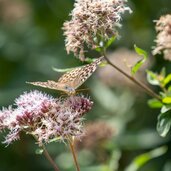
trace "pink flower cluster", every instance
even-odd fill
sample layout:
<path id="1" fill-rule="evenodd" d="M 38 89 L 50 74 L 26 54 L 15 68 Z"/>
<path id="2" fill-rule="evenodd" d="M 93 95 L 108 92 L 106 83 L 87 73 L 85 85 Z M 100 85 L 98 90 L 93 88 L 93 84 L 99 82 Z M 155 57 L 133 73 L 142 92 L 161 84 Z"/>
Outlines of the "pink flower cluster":
<path id="1" fill-rule="evenodd" d="M 20 139 L 20 132 L 23 131 L 27 134 L 33 135 L 40 145 L 43 143 L 48 143 L 52 140 L 57 139 L 64 140 L 69 138 L 73 136 L 77 137 L 81 136 L 82 132 L 82 127 L 83 115 L 91 109 L 93 103 L 89 99 L 82 96 L 72 96 L 64 98 L 58 98 L 56 99 L 46 94 L 44 94 L 38 91 L 32 91 L 28 93 L 25 93 L 15 100 L 15 104 L 16 108 L 12 108 L 10 105 L 8 108 L 3 108 L 0 112 L 0 130 L 8 129 L 9 131 L 4 142 L 7 144 L 9 144 L 16 140 Z"/>
<path id="2" fill-rule="evenodd" d="M 75 56 L 79 56 L 79 58 L 83 60 L 84 58 L 84 51 L 85 45 L 89 47 L 90 48 L 94 48 L 98 47 L 101 41 L 106 41 L 112 36 L 117 36 L 117 27 L 122 25 L 120 23 L 121 18 L 121 14 L 127 11 L 131 12 L 130 8 L 125 5 L 126 0 L 76 0 L 75 6 L 73 10 L 70 15 L 72 17 L 70 21 L 66 21 L 63 28 L 64 30 L 64 34 L 66 37 L 66 44 L 65 44 L 67 52 L 73 52 Z"/>
<path id="3" fill-rule="evenodd" d="M 154 47 L 153 54 L 154 55 L 163 53 L 164 54 L 164 58 L 171 61 L 171 15 L 169 14 L 168 14 L 164 16 L 161 16 L 159 20 L 156 23 L 156 28 L 155 26 L 157 33 L 158 33 L 155 41 L 156 43 L 156 47 Z"/>

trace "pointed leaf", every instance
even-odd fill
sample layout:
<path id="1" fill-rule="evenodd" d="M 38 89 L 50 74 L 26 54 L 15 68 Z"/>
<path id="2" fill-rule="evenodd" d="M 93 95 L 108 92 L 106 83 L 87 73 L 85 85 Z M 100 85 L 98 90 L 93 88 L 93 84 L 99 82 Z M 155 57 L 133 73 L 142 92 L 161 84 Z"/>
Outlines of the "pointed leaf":
<path id="1" fill-rule="evenodd" d="M 95 61 L 97 58 L 96 59 L 90 58 L 86 57 L 88 58 L 85 58 L 85 60 L 87 63 L 91 63 Z M 105 60 L 98 65 L 101 67 L 106 66 L 108 64 Z"/>
<path id="2" fill-rule="evenodd" d="M 167 104 L 171 104 L 171 97 L 164 97 L 162 100 L 163 103 Z"/>
<path id="3" fill-rule="evenodd" d="M 51 68 L 56 72 L 68 72 L 74 69 L 78 68 L 79 67 L 67 68 L 61 69 L 53 67 Z"/>
<path id="4" fill-rule="evenodd" d="M 164 105 L 158 100 L 156 99 L 152 99 L 148 100 L 148 105 L 152 108 L 160 108 Z"/>
<path id="5" fill-rule="evenodd" d="M 158 79 L 158 75 L 155 73 L 149 70 L 145 71 L 147 72 L 147 81 L 152 85 L 160 85 L 160 83 Z"/>
<path id="6" fill-rule="evenodd" d="M 169 131 L 171 126 L 171 110 L 168 111 L 164 113 L 159 114 L 158 119 L 157 126 L 157 130 L 160 135 L 160 136 L 165 137 Z"/>
<path id="7" fill-rule="evenodd" d="M 165 77 L 167 78 L 164 78 L 163 83 L 164 86 L 168 84 L 169 82 L 170 84 L 171 78 L 171 74 L 170 74 Z"/>
<path id="8" fill-rule="evenodd" d="M 135 45 L 134 44 L 134 48 L 137 54 L 143 56 L 145 58 L 147 58 L 147 52 L 144 50 L 140 48 Z"/>
<path id="9" fill-rule="evenodd" d="M 116 36 L 112 36 L 107 42 L 105 46 L 106 50 L 116 39 Z"/>
<path id="10" fill-rule="evenodd" d="M 167 151 L 167 147 L 163 146 L 164 147 L 160 147 L 155 149 L 151 151 L 140 155 L 135 158 L 131 163 L 125 170 L 126 171 L 137 171 L 150 160 L 154 158 L 158 157 L 166 153 Z"/>
<path id="11" fill-rule="evenodd" d="M 139 69 L 146 60 L 147 58 L 147 52 L 143 50 L 135 45 L 134 44 L 134 48 L 137 54 L 143 57 L 143 58 L 136 63 L 131 69 L 131 72 L 133 76 Z"/>
<path id="12" fill-rule="evenodd" d="M 101 52 L 102 50 L 102 48 L 101 47 L 97 47 L 94 49 L 98 52 Z"/>
<path id="13" fill-rule="evenodd" d="M 86 56 L 85 60 L 87 63 L 91 63 L 94 62 L 95 59 L 87 57 Z"/>

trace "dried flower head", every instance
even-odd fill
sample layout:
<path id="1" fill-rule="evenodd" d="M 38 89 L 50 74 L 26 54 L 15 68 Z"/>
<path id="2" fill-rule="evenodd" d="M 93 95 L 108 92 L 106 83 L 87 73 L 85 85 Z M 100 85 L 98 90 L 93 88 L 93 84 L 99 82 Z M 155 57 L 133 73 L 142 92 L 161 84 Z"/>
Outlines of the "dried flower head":
<path id="1" fill-rule="evenodd" d="M 164 56 L 164 57 L 166 60 L 170 60 L 171 62 L 171 15 L 167 15 L 160 17 L 160 18 L 156 23 L 156 30 L 158 34 L 156 40 L 155 39 L 156 45 L 156 46 L 153 51 L 153 55 L 160 54 L 163 52 Z"/>
<path id="2" fill-rule="evenodd" d="M 72 52 L 82 60 L 84 59 L 84 51 L 85 45 L 89 47 L 90 48 L 95 48 L 99 46 L 100 42 L 105 42 L 112 36 L 117 36 L 117 27 L 122 25 L 120 23 L 121 18 L 121 14 L 127 11 L 131 12 L 130 8 L 126 6 L 125 5 L 126 0 L 76 0 L 73 11 L 70 14 L 72 17 L 70 21 L 66 21 L 63 28 L 64 30 L 64 34 L 66 37 L 66 47 L 67 53 Z"/>
<path id="3" fill-rule="evenodd" d="M 25 93 L 15 100 L 16 108 L 9 107 L 0 111 L 0 130 L 8 129 L 9 131 L 8 135 L 6 136 L 5 143 L 9 144 L 16 140 L 20 138 L 20 132 L 23 131 L 29 134 L 33 135 L 40 145 L 43 143 L 49 143 L 53 139 L 59 139 L 64 140 L 69 138 L 73 136 L 78 137 L 82 134 L 82 120 L 83 120 L 82 116 L 91 109 L 92 103 L 89 99 L 82 96 L 72 96 L 64 98 L 60 98 L 56 99 L 46 94 L 44 94 L 38 91 L 33 91 L 28 93 Z"/>
<path id="4" fill-rule="evenodd" d="M 121 87 L 121 86 L 130 88 L 131 89 L 134 91 L 136 87 L 137 90 L 141 90 L 142 89 L 138 89 L 138 87 L 128 79 L 119 72 L 118 71 L 113 69 L 110 65 L 109 65 L 102 68 L 98 72 L 99 78 L 106 84 L 111 87 Z M 133 51 L 125 48 L 122 48 L 115 50 L 115 52 L 107 54 L 111 62 L 116 63 L 119 68 L 121 68 L 129 74 L 131 75 L 131 66 L 135 65 L 140 59 L 141 57 Z M 140 80 L 144 82 L 146 81 L 145 70 L 152 65 L 153 61 L 151 59 L 147 59 L 147 60 L 139 70 L 136 74 L 136 75 L 138 78 Z"/>
<path id="5" fill-rule="evenodd" d="M 86 125 L 85 130 L 85 135 L 82 137 L 81 144 L 80 141 L 76 141 L 77 143 L 76 142 L 77 149 L 80 149 L 85 148 L 91 150 L 97 148 L 97 150 L 99 146 L 105 142 L 106 142 L 111 139 L 115 132 L 113 128 L 105 122 L 103 121 L 95 121 L 97 122 L 93 122 Z"/>
<path id="6" fill-rule="evenodd" d="M 81 150 L 88 150 L 93 153 L 91 154 L 97 157 L 95 157 L 98 163 L 99 161 L 100 163 L 108 161 L 110 159 L 111 155 L 109 151 L 106 147 L 106 143 L 107 145 L 111 140 L 112 138 L 115 134 L 115 128 L 103 121 L 94 121 L 96 122 L 88 123 L 85 127 L 85 134 L 81 139 L 81 141 L 77 140 L 75 143 L 76 149 L 80 151 Z"/>
<path id="7" fill-rule="evenodd" d="M 4 23 L 5 22 L 7 24 L 11 24 L 16 22 L 19 21 L 24 18 L 28 18 L 30 14 L 31 10 L 29 3 L 25 1 L 13 0 L 14 1 L 8 0 L 0 0 L 0 17 Z"/>

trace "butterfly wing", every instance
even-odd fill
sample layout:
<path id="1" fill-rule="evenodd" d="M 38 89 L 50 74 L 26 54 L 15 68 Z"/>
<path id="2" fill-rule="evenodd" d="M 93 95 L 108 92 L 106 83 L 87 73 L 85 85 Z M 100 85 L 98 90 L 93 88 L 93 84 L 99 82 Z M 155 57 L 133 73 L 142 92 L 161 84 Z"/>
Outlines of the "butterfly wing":
<path id="1" fill-rule="evenodd" d="M 56 89 L 57 91 L 58 87 L 58 83 L 54 81 L 49 80 L 46 82 L 25 82 L 36 86 L 38 86 L 51 89 Z"/>
<path id="2" fill-rule="evenodd" d="M 76 89 L 84 83 L 92 74 L 96 69 L 99 64 L 101 63 L 104 58 L 105 57 L 100 57 L 102 58 L 99 58 L 90 64 L 84 65 L 86 66 L 79 67 L 68 72 L 61 76 L 57 82 L 49 80 L 46 82 L 26 82 L 33 85 L 42 87 L 51 89 L 60 90 L 65 92 L 69 94 L 74 93 Z"/>
<path id="3" fill-rule="evenodd" d="M 62 76 L 61 77 L 58 81 L 58 83 L 65 84 L 68 86 L 73 88 L 76 89 L 84 83 L 92 74 L 97 68 L 97 66 L 101 63 L 104 58 L 105 57 L 101 57 L 99 58 L 90 64 L 84 65 L 86 66 L 79 67 L 71 71 L 66 73 Z"/>
<path id="4" fill-rule="evenodd" d="M 81 67 L 77 67 L 79 68 L 74 69 L 71 71 L 67 72 L 61 76 L 57 82 L 63 84 L 67 84 L 65 85 L 71 86 L 71 82 L 73 82 L 78 75 L 78 74 L 81 70 Z"/>
<path id="5" fill-rule="evenodd" d="M 98 66 L 104 59 L 104 57 L 101 57 L 95 60 L 95 61 L 90 64 L 88 64 L 82 67 L 78 74 L 73 83 L 75 85 L 75 89 L 76 89 L 80 86 L 94 73 Z"/>

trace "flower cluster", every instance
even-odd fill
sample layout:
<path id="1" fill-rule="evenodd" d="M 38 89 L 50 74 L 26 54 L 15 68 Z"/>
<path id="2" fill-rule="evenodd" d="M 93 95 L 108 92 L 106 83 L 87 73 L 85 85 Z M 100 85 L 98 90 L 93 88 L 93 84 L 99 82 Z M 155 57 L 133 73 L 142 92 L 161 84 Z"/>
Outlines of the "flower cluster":
<path id="1" fill-rule="evenodd" d="M 86 125 L 85 126 L 84 130 L 85 132 L 85 136 L 82 136 L 80 142 L 79 140 L 75 141 L 75 146 L 77 151 L 86 150 L 88 150 L 90 153 L 93 159 L 95 159 L 95 162 L 105 163 L 109 161 L 111 157 L 111 153 L 110 153 L 108 148 L 110 143 L 112 139 L 116 134 L 116 129 L 114 125 L 104 121 L 99 121 L 101 120 L 97 121 L 91 122 Z"/>
<path id="2" fill-rule="evenodd" d="M 167 60 L 171 60 L 171 15 L 166 15 L 161 17 L 160 18 L 157 22 L 156 25 L 156 31 L 158 32 L 157 39 L 155 41 L 157 45 L 156 46 L 153 51 L 153 55 L 160 54 L 162 51 L 164 55 L 164 58 Z"/>
<path id="3" fill-rule="evenodd" d="M 76 141 L 76 146 L 77 150 L 84 148 L 91 150 L 99 149 L 99 145 L 100 147 L 102 143 L 103 144 L 108 141 L 111 140 L 115 133 L 115 132 L 114 128 L 110 126 L 110 125 L 103 121 L 98 121 L 90 123 L 85 126 L 85 136 L 82 137 L 82 141 Z"/>
<path id="4" fill-rule="evenodd" d="M 64 34 L 66 37 L 66 49 L 69 54 L 70 50 L 72 52 L 82 60 L 84 59 L 84 50 L 86 44 L 89 48 L 95 48 L 100 45 L 100 42 L 104 42 L 108 40 L 111 36 L 117 36 L 117 27 L 122 25 L 120 23 L 121 18 L 121 14 L 125 12 L 126 11 L 131 11 L 129 7 L 125 6 L 125 0 L 76 0 L 75 7 L 72 12 L 71 14 L 72 18 L 70 21 L 66 21 L 63 28 L 64 30 Z"/>
<path id="5" fill-rule="evenodd" d="M 15 100 L 16 108 L 9 107 L 0 111 L 0 130 L 8 129 L 10 131 L 6 137 L 5 143 L 8 144 L 20 138 L 20 132 L 23 131 L 34 136 L 34 138 L 38 141 L 39 145 L 50 142 L 53 139 L 59 139 L 64 140 L 69 138 L 72 136 L 79 137 L 82 133 L 82 127 L 83 115 L 91 109 L 93 103 L 89 99 L 82 96 L 72 96 L 64 98 L 60 98 L 56 99 L 46 94 L 44 94 L 38 91 L 34 91 L 27 93 L 25 93 Z"/>

